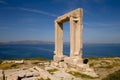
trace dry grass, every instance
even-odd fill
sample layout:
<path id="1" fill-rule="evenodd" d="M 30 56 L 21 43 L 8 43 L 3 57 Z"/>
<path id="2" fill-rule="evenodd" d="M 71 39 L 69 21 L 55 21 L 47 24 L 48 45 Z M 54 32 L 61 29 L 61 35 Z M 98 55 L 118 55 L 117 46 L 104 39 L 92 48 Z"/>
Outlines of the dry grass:
<path id="1" fill-rule="evenodd" d="M 82 78 L 93 79 L 97 79 L 95 78 L 94 78 L 88 75 L 77 72 L 76 72 L 71 71 L 67 73 L 74 75 L 73 76 Z"/>
<path id="2" fill-rule="evenodd" d="M 107 77 L 102 79 L 103 80 L 120 80 L 120 70 L 117 70 L 119 71 L 115 71 L 114 73 L 108 75 Z"/>
<path id="3" fill-rule="evenodd" d="M 106 57 L 102 58 L 97 58 L 99 59 L 95 58 L 91 58 L 89 59 L 89 63 L 90 67 L 94 68 L 95 72 L 98 74 L 101 79 L 114 72 L 115 72 L 115 71 L 120 69 L 120 58 L 118 57 Z M 105 80 L 105 79 L 104 78 L 104 80 Z"/>
<path id="4" fill-rule="evenodd" d="M 46 70 L 51 74 L 55 74 L 53 73 L 59 70 L 57 69 L 48 69 L 50 70 Z"/>
<path id="5" fill-rule="evenodd" d="M 97 58 L 99 59 L 95 58 L 91 58 L 89 59 L 89 63 L 90 67 L 97 68 L 95 67 L 100 68 L 111 68 L 115 67 L 120 66 L 120 58 L 112 57 L 108 57 L 104 58 Z"/>
<path id="6" fill-rule="evenodd" d="M 7 69 L 18 68 L 19 64 L 11 63 L 7 63 L 3 64 L 0 64 L 0 69 L 7 70 Z"/>
<path id="7" fill-rule="evenodd" d="M 45 79 L 41 78 L 37 80 L 52 80 L 48 78 L 49 79 Z"/>

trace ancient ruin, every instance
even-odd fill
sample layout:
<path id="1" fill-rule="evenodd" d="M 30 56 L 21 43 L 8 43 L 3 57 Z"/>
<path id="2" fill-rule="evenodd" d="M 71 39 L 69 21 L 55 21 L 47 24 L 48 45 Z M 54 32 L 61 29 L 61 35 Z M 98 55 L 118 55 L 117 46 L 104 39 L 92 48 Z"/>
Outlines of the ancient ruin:
<path id="1" fill-rule="evenodd" d="M 72 11 L 59 17 L 55 20 L 55 46 L 54 57 L 53 57 L 54 59 L 52 65 L 56 67 L 64 69 L 65 71 L 69 71 L 71 70 L 81 72 L 85 74 L 91 75 L 91 76 L 95 77 L 97 76 L 94 71 L 93 69 L 89 68 L 89 65 L 88 64 L 83 62 L 82 53 L 83 55 L 82 50 L 83 45 L 82 42 L 82 33 L 83 25 L 82 21 L 83 15 L 83 9 L 79 8 L 77 9 Z M 70 56 L 66 56 L 62 54 L 64 54 L 63 49 L 63 23 L 68 21 L 69 21 L 70 21 Z"/>

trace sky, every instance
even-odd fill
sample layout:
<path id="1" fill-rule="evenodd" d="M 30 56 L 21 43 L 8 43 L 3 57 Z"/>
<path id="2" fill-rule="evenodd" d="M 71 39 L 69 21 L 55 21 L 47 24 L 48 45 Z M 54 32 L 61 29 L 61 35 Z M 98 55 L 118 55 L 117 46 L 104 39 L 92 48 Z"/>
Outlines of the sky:
<path id="1" fill-rule="evenodd" d="M 86 43 L 120 43 L 120 0 L 0 0 L 0 41 L 11 41 L 30 40 L 35 40 L 50 41 L 54 41 L 54 21 L 57 17 L 62 15 L 72 10 L 79 8 L 83 8 L 83 42 Z M 69 26 L 70 26 L 69 22 L 65 23 L 64 24 L 64 40 L 65 42 L 69 41 L 69 36 L 70 38 L 69 31 L 70 31 Z"/>

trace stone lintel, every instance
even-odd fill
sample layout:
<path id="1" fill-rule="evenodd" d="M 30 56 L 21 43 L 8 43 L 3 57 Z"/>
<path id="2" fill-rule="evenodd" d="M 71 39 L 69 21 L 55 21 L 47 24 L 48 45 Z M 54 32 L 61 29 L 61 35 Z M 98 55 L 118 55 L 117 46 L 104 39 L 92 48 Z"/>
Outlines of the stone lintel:
<path id="1" fill-rule="evenodd" d="M 83 10 L 82 8 L 78 8 L 78 9 L 72 11 L 61 16 L 56 19 L 55 22 L 60 23 L 66 22 L 70 20 L 70 17 L 75 17 L 73 18 L 82 17 L 83 13 L 82 14 Z"/>

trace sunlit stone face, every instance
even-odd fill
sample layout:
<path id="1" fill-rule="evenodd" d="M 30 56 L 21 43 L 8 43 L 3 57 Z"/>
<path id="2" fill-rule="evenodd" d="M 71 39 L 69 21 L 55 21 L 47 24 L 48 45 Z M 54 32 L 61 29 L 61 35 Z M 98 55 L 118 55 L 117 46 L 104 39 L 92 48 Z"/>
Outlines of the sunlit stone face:
<path id="1" fill-rule="evenodd" d="M 76 61 L 82 62 L 78 60 L 81 60 L 82 54 L 82 26 L 83 28 L 82 23 L 83 10 L 79 8 L 75 10 L 65 14 L 59 17 L 55 20 L 55 48 L 54 55 L 55 53 L 54 57 L 54 61 L 59 61 L 63 60 L 62 61 L 64 60 L 63 49 L 63 26 L 64 28 L 63 23 L 64 23 L 68 21 L 70 22 L 70 57 L 71 61 L 73 59 L 77 59 L 75 60 L 74 60 L 74 64 L 79 63 Z"/>

